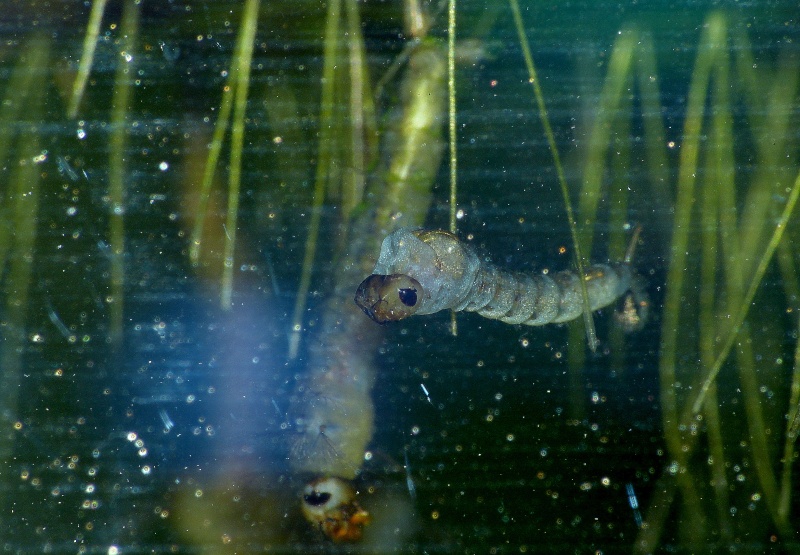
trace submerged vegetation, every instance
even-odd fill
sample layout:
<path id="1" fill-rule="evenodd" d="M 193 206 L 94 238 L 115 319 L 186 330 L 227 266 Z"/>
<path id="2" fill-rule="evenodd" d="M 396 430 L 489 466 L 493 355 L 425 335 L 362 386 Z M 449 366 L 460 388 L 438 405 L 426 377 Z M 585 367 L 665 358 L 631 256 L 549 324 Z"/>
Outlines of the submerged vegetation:
<path id="1" fill-rule="evenodd" d="M 0 278 L 0 426 L 2 521 L 7 540 L 21 550 L 78 543 L 83 550 L 116 543 L 173 545 L 178 540 L 228 549 L 320 540 L 299 521 L 301 485 L 321 474 L 354 479 L 375 507 L 366 540 L 374 549 L 429 541 L 451 551 L 509 544 L 514 552 L 530 549 L 533 533 L 601 551 L 616 544 L 639 553 L 745 544 L 798 547 L 797 435 L 800 431 L 800 224 L 795 205 L 800 194 L 800 61 L 793 37 L 753 39 L 760 31 L 735 12 L 710 12 L 678 38 L 635 16 L 603 37 L 598 56 L 580 25 L 559 40 L 552 37 L 553 18 L 498 1 L 488 11 L 407 1 L 382 12 L 354 0 L 261 3 L 249 0 L 221 8 L 189 4 L 185 15 L 127 0 L 120 7 L 96 0 L 89 11 L 45 24 L 54 33 L 19 32 L 0 46 Z M 535 356 L 556 352 L 545 371 L 568 371 L 568 396 L 555 414 L 530 412 L 504 429 L 502 443 L 481 448 L 480 434 L 495 412 L 463 432 L 469 410 L 452 420 L 452 399 L 424 418 L 401 402 L 372 401 L 376 375 L 436 407 L 424 382 L 447 364 L 481 367 L 496 349 L 509 364 L 495 374 L 525 376 L 538 361 L 510 348 L 535 342 L 532 332 L 494 328 L 466 318 L 451 338 L 440 321 L 382 331 L 351 305 L 355 287 L 370 272 L 383 237 L 400 226 L 453 227 L 457 213 L 464 238 L 495 234 L 511 260 L 515 243 L 532 252 L 554 236 L 580 266 L 602 257 L 621 261 L 633 225 L 645 230 L 637 251 L 654 303 L 645 333 L 627 336 L 591 320 L 543 336 Z M 261 372 L 241 398 L 258 396 L 255 426 L 234 415 L 239 400 L 213 405 L 222 383 L 226 358 L 242 344 L 188 356 L 182 348 L 209 349 L 198 328 L 246 328 L 252 304 L 265 310 L 256 326 L 272 333 L 246 362 Z M 208 456 L 218 471 L 203 475 L 202 453 L 183 454 L 180 434 L 211 437 L 225 416 L 271 447 L 256 456 L 245 449 Z M 551 448 L 573 466 L 569 437 L 592 437 L 599 419 L 605 435 L 580 447 L 609 457 L 604 470 L 540 470 Z M 609 376 L 605 395 L 633 399 L 639 423 L 587 404 L 587 381 L 598 380 L 598 366 Z M 450 41 L 451 125 L 459 146 L 444 184 L 448 26 L 459 38 Z M 400 429 L 383 445 L 380 427 L 409 416 L 372 418 L 387 407 L 413 414 L 412 438 Z M 124 513 L 119 497 L 146 499 L 155 523 Z M 482 112 L 504 90 L 516 100 L 497 122 Z M 477 474 L 509 484 L 500 499 L 475 486 Z M 609 456 L 606 444 L 625 445 L 634 429 L 650 442 Z M 495 162 L 469 146 L 496 132 Z M 582 523 L 579 511 L 595 504 L 606 513 L 593 528 Z M 455 361 L 433 359 L 431 345 L 459 352 Z M 229 476 L 239 465 L 258 478 L 244 484 Z M 657 398 L 635 388 L 658 374 Z M 462 374 L 485 385 L 491 366 Z M 513 160 L 506 187 L 490 181 Z M 597 497 L 568 500 L 578 490 Z M 82 33 L 55 32 L 67 23 Z M 369 519 L 357 504 L 358 526 Z M 534 522 L 515 533 L 512 523 Z M 479 353 L 460 352 L 472 341 Z"/>

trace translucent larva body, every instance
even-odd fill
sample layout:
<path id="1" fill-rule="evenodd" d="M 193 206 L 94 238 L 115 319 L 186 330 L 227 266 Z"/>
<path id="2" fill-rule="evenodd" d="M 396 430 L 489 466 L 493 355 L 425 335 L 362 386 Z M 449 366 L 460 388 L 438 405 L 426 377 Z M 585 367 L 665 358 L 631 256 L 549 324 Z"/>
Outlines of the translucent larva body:
<path id="1" fill-rule="evenodd" d="M 385 238 L 373 274 L 363 281 L 357 290 L 355 301 L 371 319 L 379 323 L 398 320 L 414 314 L 431 314 L 445 309 L 473 311 L 485 317 L 512 324 L 539 325 L 566 322 L 579 317 L 583 311 L 580 278 L 575 272 L 563 271 L 552 275 L 505 272 L 480 258 L 474 248 L 447 231 L 435 231 L 400 229 Z M 637 309 L 637 318 L 626 317 L 632 322 L 627 327 L 637 327 L 643 321 L 648 302 L 641 292 L 637 277 L 628 263 L 591 265 L 584 276 L 591 310 L 597 310 L 613 303 L 628 292 L 633 293 L 626 301 Z"/>

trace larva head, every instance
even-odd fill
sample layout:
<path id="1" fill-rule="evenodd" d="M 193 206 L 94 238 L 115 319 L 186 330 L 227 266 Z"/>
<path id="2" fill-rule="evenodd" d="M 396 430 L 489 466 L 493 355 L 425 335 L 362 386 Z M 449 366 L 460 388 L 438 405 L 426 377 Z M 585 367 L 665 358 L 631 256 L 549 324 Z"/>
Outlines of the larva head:
<path id="1" fill-rule="evenodd" d="M 384 275 L 374 274 L 364 280 L 358 288 L 354 299 L 357 305 L 374 321 L 382 324 L 387 322 L 400 320 L 412 315 L 416 312 L 420 305 L 423 297 L 423 290 L 418 281 L 409 276 L 401 274 Z"/>
<path id="2" fill-rule="evenodd" d="M 369 523 L 369 514 L 361 508 L 355 500 L 356 492 L 350 483 L 340 478 L 334 477 L 323 477 L 307 484 L 303 490 L 302 501 L 302 511 L 307 520 L 318 527 L 327 536 L 334 541 L 356 541 L 361 538 L 363 526 Z"/>

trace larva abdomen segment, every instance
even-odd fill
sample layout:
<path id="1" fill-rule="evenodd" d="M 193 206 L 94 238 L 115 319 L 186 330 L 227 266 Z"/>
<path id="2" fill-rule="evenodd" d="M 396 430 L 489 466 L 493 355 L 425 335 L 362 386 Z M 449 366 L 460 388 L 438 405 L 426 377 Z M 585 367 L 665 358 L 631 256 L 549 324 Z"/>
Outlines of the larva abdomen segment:
<path id="1" fill-rule="evenodd" d="M 578 275 L 572 272 L 564 271 L 551 276 L 504 272 L 491 265 L 485 264 L 478 273 L 468 296 L 469 302 L 456 310 L 474 311 L 487 318 L 497 319 L 510 324 L 541 325 L 571 321 L 583 313 L 582 293 Z M 593 311 L 611 304 L 630 288 L 631 270 L 626 264 L 591 266 L 586 273 L 586 284 L 590 307 Z"/>

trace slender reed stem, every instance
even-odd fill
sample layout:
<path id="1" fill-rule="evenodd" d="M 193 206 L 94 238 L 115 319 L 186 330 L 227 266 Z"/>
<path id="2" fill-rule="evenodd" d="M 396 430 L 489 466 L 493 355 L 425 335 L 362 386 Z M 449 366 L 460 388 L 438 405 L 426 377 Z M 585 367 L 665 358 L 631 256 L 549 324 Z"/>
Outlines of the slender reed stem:
<path id="1" fill-rule="evenodd" d="M 83 50 L 67 111 L 67 114 L 70 119 L 77 117 L 77 112 L 84 94 L 93 61 L 102 20 L 107 0 L 93 0 L 91 13 L 84 39 Z"/>
<path id="2" fill-rule="evenodd" d="M 133 91 L 133 76 L 136 59 L 134 52 L 138 34 L 140 11 L 140 2 L 133 0 L 125 0 L 120 28 L 121 38 L 114 83 L 111 118 L 112 128 L 110 139 L 109 170 L 109 195 L 111 203 L 110 226 L 109 231 L 111 250 L 111 275 L 110 330 L 113 341 L 119 347 L 123 337 L 124 291 L 125 278 L 124 263 L 125 241 L 125 201 L 126 163 L 129 132 L 128 125 L 128 116 L 131 96 Z"/>
<path id="3" fill-rule="evenodd" d="M 231 156 L 228 189 L 228 204 L 223 255 L 223 268 L 221 294 L 221 305 L 223 309 L 230 309 L 232 299 L 234 261 L 241 179 L 242 154 L 244 143 L 245 121 L 252 55 L 258 22 L 259 0 L 247 0 L 245 4 L 235 54 L 237 70 L 234 78 L 235 94 L 234 111 L 231 130 Z"/>
<path id="4" fill-rule="evenodd" d="M 607 166 L 606 162 L 609 149 L 616 137 L 622 137 L 613 126 L 619 116 L 623 95 L 629 95 L 632 78 L 631 73 L 633 54 L 636 48 L 638 32 L 626 31 L 621 34 L 615 42 L 609 62 L 607 75 L 603 85 L 588 143 L 587 153 L 584 164 L 580 199 L 578 205 L 578 212 L 583 224 L 579 234 L 580 245 L 587 253 L 591 253 L 597 210 L 601 194 L 603 177 Z"/>
<path id="5" fill-rule="evenodd" d="M 699 228 L 701 236 L 698 317 L 699 339 L 699 355 L 701 366 L 707 366 L 713 363 L 715 343 L 718 331 L 715 316 L 717 293 L 717 263 L 719 244 L 719 192 L 721 188 L 731 184 L 727 181 L 717 184 L 721 177 L 719 164 L 716 164 L 705 174 L 706 178 L 703 184 Z M 709 446 L 711 471 L 713 479 L 713 490 L 716 497 L 717 516 L 721 537 L 729 541 L 732 536 L 729 507 L 730 506 L 721 418 L 718 403 L 709 403 L 704 411 Z M 719 150 L 724 144 L 719 136 L 715 135 L 710 142 L 715 150 Z M 716 396 L 716 386 L 708 394 Z M 723 112 L 715 102 L 719 114 Z M 715 123 L 723 118 L 715 117 Z"/>
<path id="6" fill-rule="evenodd" d="M 798 174 L 780 218 L 762 255 L 746 294 L 735 316 L 730 330 L 725 339 L 723 346 L 712 367 L 704 373 L 703 384 L 700 391 L 690 405 L 692 414 L 699 412 L 705 401 L 705 397 L 711 383 L 715 380 L 735 341 L 756 293 L 774 252 L 783 235 L 796 203 L 800 194 L 800 174 Z"/>
<path id="7" fill-rule="evenodd" d="M 223 89 L 219 112 L 214 129 L 205 166 L 199 193 L 199 201 L 191 235 L 189 252 L 190 260 L 193 265 L 199 264 L 202 246 L 202 237 L 210 199 L 212 183 L 222 149 L 224 137 L 228 127 L 234 102 L 234 93 L 233 78 L 238 72 L 237 59 L 234 58 L 229 77 Z"/>
<path id="8" fill-rule="evenodd" d="M 792 486 L 791 482 L 792 468 L 795 458 L 795 445 L 800 425 L 800 319 L 797 327 L 798 337 L 795 348 L 794 359 L 794 366 L 791 385 L 791 391 L 787 416 L 787 420 L 782 462 L 782 472 L 778 508 L 778 512 L 780 520 L 788 522 L 790 513 Z"/>
<path id="9" fill-rule="evenodd" d="M 324 201 L 327 180 L 332 158 L 332 131 L 333 111 L 335 99 L 334 93 L 341 12 L 341 0 L 331 0 L 328 5 L 324 43 L 324 56 L 322 80 L 321 105 L 319 127 L 318 157 L 311 214 L 306 241 L 300 281 L 298 287 L 292 319 L 292 325 L 289 341 L 288 358 L 292 361 L 298 354 L 302 329 L 303 315 L 305 311 L 318 238 L 322 205 Z"/>
<path id="10" fill-rule="evenodd" d="M 450 232 L 454 234 L 457 232 L 457 122 L 456 99 L 455 62 L 456 34 L 456 0 L 449 0 L 448 9 L 448 112 L 449 116 L 448 123 L 449 145 L 450 191 L 449 206 L 450 210 L 449 225 Z M 457 336 L 457 319 L 455 311 L 451 311 L 451 335 Z"/>
<path id="11" fill-rule="evenodd" d="M 46 62 L 47 49 L 41 44 L 44 40 L 40 37 L 32 41 L 32 46 L 23 48 L 19 62 L 12 72 L 7 84 L 0 108 L 0 164 L 5 165 L 11 151 L 11 146 L 16 134 L 14 122 L 19 121 L 20 115 L 25 108 L 27 99 L 34 87 L 41 87 L 37 73 Z M 0 270 L 4 265 L 7 257 L 12 247 L 13 237 L 13 230 L 10 204 L 13 200 L 10 193 L 14 189 L 7 187 L 0 195 Z"/>
<path id="12" fill-rule="evenodd" d="M 543 96 L 526 35 L 519 7 L 518 0 L 509 0 L 524 58 L 529 75 L 529 80 L 533 88 L 541 123 L 544 129 L 552 155 L 562 193 L 575 252 L 575 261 L 579 275 L 583 276 L 585 266 L 579 239 L 577 226 L 566 180 L 552 129 L 550 125 Z M 595 352 L 599 344 L 589 303 L 585 280 L 581 280 L 581 291 L 584 310 L 583 313 L 588 345 L 592 352 Z"/>
<path id="13" fill-rule="evenodd" d="M 450 169 L 450 215 L 449 224 L 450 232 L 455 234 L 457 230 L 457 124 L 456 101 L 455 62 L 456 34 L 456 0 L 449 0 L 448 13 L 448 105 L 449 123 L 448 127 L 449 137 Z"/>
<path id="14" fill-rule="evenodd" d="M 23 374 L 26 370 L 24 358 L 25 347 L 28 343 L 26 329 L 31 309 L 28 302 L 33 277 L 40 192 L 41 167 L 34 161 L 41 153 L 40 136 L 35 127 L 39 125 L 43 104 L 43 93 L 46 89 L 46 82 L 50 41 L 41 36 L 36 36 L 22 44 L 20 60 L 14 70 L 12 82 L 25 83 L 27 88 L 13 91 L 22 101 L 18 107 L 35 131 L 21 134 L 13 158 L 13 170 L 6 185 L 8 208 L 5 214 L 12 232 L 8 236 L 8 266 L 5 276 L 5 305 L 3 309 L 4 330 L 0 342 L 0 416 L 7 427 L 18 415 Z M 0 460 L 13 461 L 14 434 L 3 433 L 0 437 Z M 4 464 L 0 466 L 0 476 L 6 484 L 11 478 L 7 474 L 13 465 Z M 5 267 L 4 260 L 0 265 L 0 272 Z M 0 152 L 4 160 L 8 152 Z"/>

